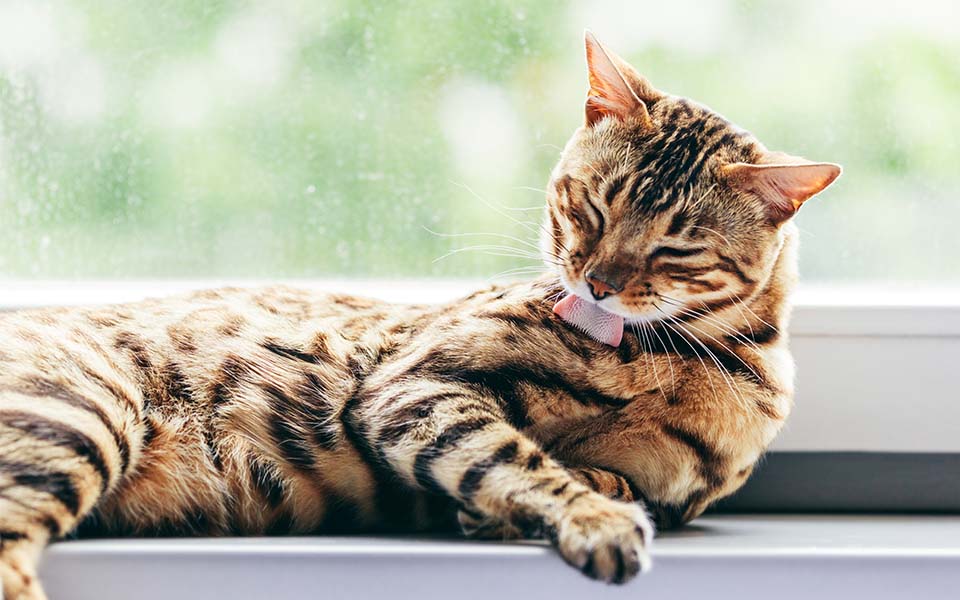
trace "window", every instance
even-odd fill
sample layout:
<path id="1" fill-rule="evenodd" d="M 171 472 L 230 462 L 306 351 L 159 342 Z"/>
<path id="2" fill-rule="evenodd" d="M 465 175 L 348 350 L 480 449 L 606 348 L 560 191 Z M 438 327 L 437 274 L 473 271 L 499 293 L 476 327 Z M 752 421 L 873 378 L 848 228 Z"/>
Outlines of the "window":
<path id="1" fill-rule="evenodd" d="M 802 289 L 789 333 L 798 369 L 796 408 L 745 490 L 722 507 L 729 511 L 877 511 L 958 513 L 960 507 L 960 403 L 955 402 L 955 357 L 960 355 L 960 292 L 928 288 L 960 285 L 960 139 L 960 10 L 952 0 L 841 2 L 829 0 L 644 0 L 181 0 L 110 2 L 91 0 L 0 0 L 0 309 L 129 300 L 232 280 L 310 279 L 302 284 L 415 302 L 451 299 L 491 276 L 528 276 L 538 267 L 535 240 L 547 177 L 570 133 L 581 123 L 586 84 L 581 31 L 588 27 L 661 89 L 705 103 L 754 133 L 771 148 L 844 165 L 845 176 L 800 212 Z M 47 552 L 42 577 L 52 596 L 111 598 L 158 593 L 185 598 L 224 595 L 226 585 L 250 596 L 314 591 L 319 577 L 329 589 L 351 589 L 355 597 L 395 582 L 355 576 L 403 555 L 403 571 L 431 568 L 417 583 L 488 569 L 483 591 L 538 589 L 556 580 L 559 596 L 584 597 L 598 589 L 565 573 L 544 548 L 467 546 L 409 540 L 313 541 L 100 541 L 64 543 Z M 908 576 L 934 590 L 954 588 L 956 541 L 957 522 L 857 516 L 846 520 L 835 517 L 724 517 L 665 543 L 670 568 L 643 581 L 645 592 L 706 584 L 712 593 L 759 571 L 768 582 L 789 580 L 796 598 L 856 583 L 860 594 L 905 589 Z M 876 295 L 866 285 L 879 283 L 899 289 Z M 796 579 L 797 566 L 819 576 Z"/>
<path id="2" fill-rule="evenodd" d="M 747 1 L 634 3 L 483 0 L 455 3 L 422 0 L 390 3 L 356 0 L 298 3 L 180 0 L 172 2 L 99 3 L 88 0 L 51 0 L 0 4 L 0 277 L 11 279 L 389 276 L 481 277 L 537 262 L 476 250 L 437 259 L 460 247 L 500 244 L 493 237 L 445 237 L 436 233 L 504 233 L 529 240 L 534 234 L 518 222 L 537 222 L 543 187 L 560 148 L 581 119 L 585 80 L 580 31 L 587 25 L 664 90 L 701 100 L 752 131 L 771 147 L 845 165 L 845 178 L 801 212 L 803 274 L 808 281 L 960 282 L 960 239 L 953 230 L 959 215 L 960 39 L 954 2 L 914 1 L 907 12 L 890 0 L 863 6 L 822 0 L 799 3 Z"/>

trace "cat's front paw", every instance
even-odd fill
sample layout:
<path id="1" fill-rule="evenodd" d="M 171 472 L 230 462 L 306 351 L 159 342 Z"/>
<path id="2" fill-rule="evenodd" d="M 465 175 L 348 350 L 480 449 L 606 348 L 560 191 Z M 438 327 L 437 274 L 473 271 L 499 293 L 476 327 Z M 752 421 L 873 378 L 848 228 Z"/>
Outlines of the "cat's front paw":
<path id="1" fill-rule="evenodd" d="M 623 583 L 630 580 L 640 572 L 648 570 L 651 564 L 649 553 L 654 531 L 652 523 L 642 508 L 638 505 L 611 500 L 599 494 L 591 492 L 578 498 L 566 508 L 556 526 L 555 544 L 564 560 L 590 577 L 610 583 Z"/>

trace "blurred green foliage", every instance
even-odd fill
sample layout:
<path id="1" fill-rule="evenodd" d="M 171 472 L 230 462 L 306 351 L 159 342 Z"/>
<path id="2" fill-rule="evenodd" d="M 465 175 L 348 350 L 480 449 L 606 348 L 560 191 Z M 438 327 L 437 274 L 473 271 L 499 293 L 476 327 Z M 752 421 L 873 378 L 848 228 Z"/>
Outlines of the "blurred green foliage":
<path id="1" fill-rule="evenodd" d="M 660 2 L 591 22 L 591 10 L 617 11 L 618 7 L 538 0 L 479 0 L 471 2 L 342 0 L 277 2 L 176 0 L 129 2 L 60 1 L 0 10 L 0 111 L 0 278 L 168 277 L 487 276 L 531 261 L 473 251 L 433 260 L 477 240 L 429 233 L 496 232 L 531 239 L 538 212 L 496 209 L 536 206 L 559 148 L 580 121 L 584 83 L 581 28 L 617 29 L 610 44 L 663 89 L 705 102 L 758 135 L 769 147 L 845 165 L 845 177 L 801 213 L 804 276 L 812 280 L 960 281 L 960 243 L 951 226 L 960 215 L 957 131 L 960 126 L 960 36 L 935 35 L 908 23 L 861 25 L 857 36 L 796 2 L 726 2 L 713 34 L 691 34 L 684 20 L 653 15 Z M 659 36 L 631 35 L 635 22 L 655 21 Z M 485 154 L 469 153 L 473 138 Z"/>

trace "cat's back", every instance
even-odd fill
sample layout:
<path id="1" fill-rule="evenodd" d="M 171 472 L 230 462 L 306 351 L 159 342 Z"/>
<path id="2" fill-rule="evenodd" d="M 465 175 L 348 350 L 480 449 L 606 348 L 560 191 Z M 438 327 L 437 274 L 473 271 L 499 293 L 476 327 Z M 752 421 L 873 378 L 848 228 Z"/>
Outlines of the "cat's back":
<path id="1" fill-rule="evenodd" d="M 247 288 L 234 287 L 211 289 L 174 296 L 121 304 L 90 307 L 30 309 L 0 314 L 0 360 L 8 365 L 0 377 L 10 384 L 30 376 L 45 375 L 57 379 L 96 378 L 101 372 L 130 384 L 132 396 L 144 396 L 161 406 L 168 400 L 198 399 L 210 393 L 239 362 L 251 369 L 283 373 L 305 365 L 324 371 L 333 379 L 349 375 L 348 361 L 360 348 L 376 348 L 387 343 L 391 331 L 399 331 L 427 309 L 282 285 Z"/>

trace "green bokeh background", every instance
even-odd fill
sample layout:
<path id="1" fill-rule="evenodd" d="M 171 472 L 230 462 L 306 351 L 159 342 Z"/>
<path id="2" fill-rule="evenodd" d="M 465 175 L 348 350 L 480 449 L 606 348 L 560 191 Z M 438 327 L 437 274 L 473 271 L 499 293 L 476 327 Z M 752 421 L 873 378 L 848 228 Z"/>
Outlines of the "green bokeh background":
<path id="1" fill-rule="evenodd" d="M 572 3 L 534 0 L 272 2 L 179 0 L 123 2 L 65 0 L 0 11 L 7 27 L 26 12 L 53 32 L 55 50 L 36 58 L 36 46 L 0 52 L 0 278 L 223 278 L 487 276 L 531 261 L 470 251 L 433 262 L 449 251 L 477 240 L 436 236 L 428 232 L 499 232 L 531 240 L 534 234 L 505 215 L 536 222 L 536 211 L 495 211 L 489 206 L 528 207 L 542 203 L 541 189 L 565 139 L 580 121 L 584 83 L 581 31 L 590 26 L 612 45 L 662 89 L 701 100 L 758 135 L 770 147 L 845 166 L 845 177 L 801 213 L 803 276 L 810 281 L 959 282 L 960 274 L 958 133 L 960 129 L 960 35 L 935 35 L 916 25 L 942 20 L 944 2 L 910 3 L 918 18 L 863 26 L 852 37 L 831 15 L 829 2 L 722 2 L 722 31 L 697 43 L 670 43 L 692 35 L 681 18 L 659 17 L 657 3 Z M 464 164 L 456 146 L 465 140 L 449 133 L 451 90 L 481 88 L 476 111 L 460 102 L 457 120 L 464 129 L 497 130 L 500 116 L 509 123 L 511 168 L 498 173 Z M 224 74 L 223 43 L 254 45 L 261 22 L 270 22 L 281 61 L 265 82 L 241 82 Z M 100 92 L 94 109 L 72 117 L 71 76 L 85 94 L 89 83 L 75 65 L 93 64 Z M 205 99 L 202 115 L 182 126 L 178 107 L 192 107 L 198 89 Z M 660 36 L 631 38 L 632 22 L 656 21 Z M 478 104 L 491 96 L 502 100 L 494 109 Z M 178 92 L 181 72 L 190 85 Z"/>

